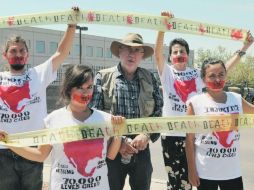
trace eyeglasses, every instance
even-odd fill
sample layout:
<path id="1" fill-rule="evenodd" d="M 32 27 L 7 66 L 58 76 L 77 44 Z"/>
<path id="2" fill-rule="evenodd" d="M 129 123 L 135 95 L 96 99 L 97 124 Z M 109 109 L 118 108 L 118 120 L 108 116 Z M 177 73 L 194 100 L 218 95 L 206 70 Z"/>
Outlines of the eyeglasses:
<path id="1" fill-rule="evenodd" d="M 134 54 L 140 53 L 144 53 L 144 48 L 140 47 L 133 47 L 125 46 L 121 46 L 120 49 L 129 53 L 136 53 Z"/>

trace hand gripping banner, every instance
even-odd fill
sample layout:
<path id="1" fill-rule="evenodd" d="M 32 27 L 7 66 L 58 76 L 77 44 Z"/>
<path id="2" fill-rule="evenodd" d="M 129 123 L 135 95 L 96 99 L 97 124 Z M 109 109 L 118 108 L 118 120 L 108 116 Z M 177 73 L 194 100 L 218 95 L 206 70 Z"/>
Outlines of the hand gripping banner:
<path id="1" fill-rule="evenodd" d="M 0 28 L 9 28 L 26 26 L 30 26 L 52 24 L 65 24 L 82 23 L 91 24 L 110 25 L 132 27 L 155 30 L 160 31 L 181 33 L 199 35 L 211 37 L 227 39 L 244 41 L 247 35 L 247 30 L 245 30 L 240 28 L 228 27 L 220 25 L 206 23 L 188 20 L 177 18 L 173 18 L 169 19 L 163 16 L 155 16 L 136 13 L 111 12 L 107 11 L 83 10 L 76 12 L 71 10 L 71 11 L 50 12 L 13 16 L 0 17 Z"/>
<path id="2" fill-rule="evenodd" d="M 111 136 L 116 136 L 145 133 L 175 133 L 179 132 L 194 133 L 208 133 L 214 131 L 225 131 L 242 129 L 247 128 L 254 128 L 254 114 L 243 114 L 241 115 L 234 114 L 230 115 L 201 116 L 185 116 L 163 117 L 140 118 L 136 119 L 127 119 L 125 124 L 117 126 L 111 125 L 110 121 L 107 123 L 98 123 L 93 125 L 67 126 L 69 127 L 48 129 L 8 135 L 8 137 L 5 142 L 0 143 L 4 145 L 21 147 L 26 146 L 31 146 L 47 144 L 54 144 L 82 140 L 101 138 L 107 138 Z"/>

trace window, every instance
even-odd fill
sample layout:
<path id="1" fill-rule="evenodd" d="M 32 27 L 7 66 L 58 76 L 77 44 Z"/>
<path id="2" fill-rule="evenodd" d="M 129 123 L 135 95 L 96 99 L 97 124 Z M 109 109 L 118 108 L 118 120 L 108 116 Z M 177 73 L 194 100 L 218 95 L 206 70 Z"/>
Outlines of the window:
<path id="1" fill-rule="evenodd" d="M 93 57 L 93 47 L 91 46 L 86 46 L 86 56 L 91 57 Z"/>
<path id="2" fill-rule="evenodd" d="M 36 53 L 45 53 L 45 41 L 36 41 Z"/>
<path id="3" fill-rule="evenodd" d="M 96 57 L 103 57 L 103 48 L 101 47 L 97 47 L 96 50 Z"/>
<path id="4" fill-rule="evenodd" d="M 77 56 L 80 54 L 80 46 L 76 44 L 74 47 L 74 55 Z"/>
<path id="5" fill-rule="evenodd" d="M 105 57 L 108 58 L 112 58 L 112 54 L 110 49 L 108 47 L 106 50 Z"/>
<path id="6" fill-rule="evenodd" d="M 50 54 L 52 54 L 56 52 L 58 45 L 58 43 L 56 42 L 50 42 L 50 47 L 49 48 Z"/>

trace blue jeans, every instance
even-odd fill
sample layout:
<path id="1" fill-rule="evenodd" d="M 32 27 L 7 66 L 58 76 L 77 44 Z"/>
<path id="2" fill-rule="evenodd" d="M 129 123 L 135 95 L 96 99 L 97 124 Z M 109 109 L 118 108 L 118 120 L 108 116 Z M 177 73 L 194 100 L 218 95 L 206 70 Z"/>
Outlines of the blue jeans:
<path id="1" fill-rule="evenodd" d="M 43 178 L 42 177 L 43 163 L 35 162 L 25 159 L 12 152 L 11 150 L 7 149 L 0 149 L 0 189 L 7 190 L 41 190 L 42 188 L 42 182 Z"/>
<path id="2" fill-rule="evenodd" d="M 153 170 L 151 160 L 149 147 L 142 151 L 141 151 L 137 154 L 133 155 L 130 163 L 128 164 L 122 164 L 121 161 L 121 156 L 119 153 L 115 159 L 116 160 L 111 160 L 107 159 L 108 171 L 108 176 L 109 180 L 110 190 L 122 190 L 124 186 L 126 176 L 129 175 L 129 182 L 131 189 L 132 190 L 150 190 L 151 179 Z"/>

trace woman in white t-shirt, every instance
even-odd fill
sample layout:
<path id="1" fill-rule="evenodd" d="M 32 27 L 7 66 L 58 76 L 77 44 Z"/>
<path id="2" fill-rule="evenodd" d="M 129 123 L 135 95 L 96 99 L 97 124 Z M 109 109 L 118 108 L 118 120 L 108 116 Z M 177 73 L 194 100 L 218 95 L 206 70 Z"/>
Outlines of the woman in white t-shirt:
<path id="1" fill-rule="evenodd" d="M 107 138 L 103 138 L 87 140 L 83 140 L 61 144 L 43 145 L 36 148 L 29 147 L 21 148 L 10 147 L 14 152 L 32 161 L 43 162 L 51 152 L 51 164 L 50 189 L 55 190 L 66 189 L 109 190 L 108 177 L 108 171 L 105 159 L 107 157 L 110 159 L 114 159 L 121 145 L 121 137 L 115 137 L 111 139 L 109 146 Z M 91 99 L 93 91 L 93 75 L 92 71 L 89 67 L 82 65 L 75 65 L 67 69 L 61 91 L 61 98 L 66 106 L 54 111 L 45 118 L 45 128 L 58 128 L 70 126 L 75 126 L 84 124 L 101 123 L 105 123 L 110 120 L 115 124 L 123 124 L 125 118 L 118 116 L 112 116 L 109 114 L 95 109 L 91 109 L 87 106 Z M 2 136 L 6 134 L 2 132 L 0 133 Z M 107 126 L 102 126 L 102 128 Z"/>
<path id="2" fill-rule="evenodd" d="M 198 133 L 195 134 L 191 133 L 187 134 L 186 141 L 186 152 L 188 164 L 189 178 L 190 183 L 194 186 L 197 186 L 198 190 L 217 190 L 218 186 L 222 190 L 243 190 L 243 184 L 241 175 L 239 154 L 239 143 L 240 135 L 238 130 L 232 130 L 230 131 L 225 131 L 202 134 Z M 231 92 L 227 92 L 223 91 L 226 78 L 226 68 L 224 64 L 221 60 L 212 59 L 208 59 L 203 62 L 201 69 L 201 75 L 206 87 L 206 92 L 195 96 L 190 99 L 187 104 L 187 115 L 214 115 L 231 114 L 254 113 L 254 106 L 249 103 L 241 97 L 241 95 Z"/>

